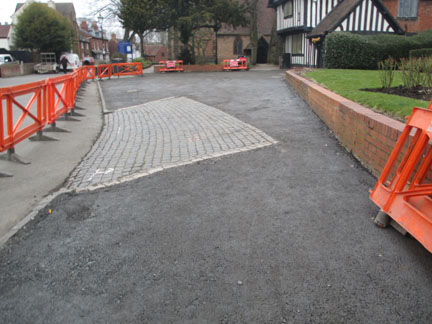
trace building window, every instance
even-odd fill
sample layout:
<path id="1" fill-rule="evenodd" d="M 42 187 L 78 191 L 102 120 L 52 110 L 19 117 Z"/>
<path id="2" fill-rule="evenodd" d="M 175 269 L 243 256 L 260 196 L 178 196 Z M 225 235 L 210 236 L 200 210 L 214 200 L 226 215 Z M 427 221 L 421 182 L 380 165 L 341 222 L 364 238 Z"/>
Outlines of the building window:
<path id="1" fill-rule="evenodd" d="M 165 55 L 164 51 L 163 53 L 162 51 L 161 56 L 164 57 Z"/>
<path id="2" fill-rule="evenodd" d="M 292 54 L 303 54 L 302 51 L 302 43 L 303 35 L 301 34 L 294 34 L 292 37 Z"/>
<path id="3" fill-rule="evenodd" d="M 294 1 L 290 0 L 286 2 L 283 7 L 284 13 L 284 18 L 288 18 L 293 16 L 293 2 Z"/>
<path id="4" fill-rule="evenodd" d="M 242 55 L 242 40 L 241 38 L 237 38 L 234 40 L 233 47 L 233 54 L 236 55 Z"/>
<path id="5" fill-rule="evenodd" d="M 399 0 L 398 3 L 398 17 L 401 18 L 417 18 L 418 4 L 418 0 Z"/>

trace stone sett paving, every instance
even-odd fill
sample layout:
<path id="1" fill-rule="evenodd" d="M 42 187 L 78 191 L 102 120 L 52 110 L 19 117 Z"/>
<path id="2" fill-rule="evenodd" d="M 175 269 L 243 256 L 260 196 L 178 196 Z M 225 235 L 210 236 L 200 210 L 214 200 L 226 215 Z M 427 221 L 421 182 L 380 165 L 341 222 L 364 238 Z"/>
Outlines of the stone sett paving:
<path id="1" fill-rule="evenodd" d="M 85 190 L 102 187 L 130 180 L 168 168 L 195 162 L 202 160 L 254 149 L 274 144 L 277 142 L 262 131 L 235 118 L 217 109 L 185 97 L 163 99 L 132 107 L 121 109 L 105 115 L 105 126 L 99 138 L 89 153 L 81 163 L 70 176 L 66 185 L 67 189 Z"/>

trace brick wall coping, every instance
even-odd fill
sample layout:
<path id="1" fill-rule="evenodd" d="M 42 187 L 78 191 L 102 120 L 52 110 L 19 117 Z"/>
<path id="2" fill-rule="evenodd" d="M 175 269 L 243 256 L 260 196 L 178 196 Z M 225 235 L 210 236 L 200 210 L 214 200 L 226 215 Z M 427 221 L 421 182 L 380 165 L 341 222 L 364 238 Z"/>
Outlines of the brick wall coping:
<path id="1" fill-rule="evenodd" d="M 290 76 L 290 78 L 294 78 L 304 83 L 307 87 L 312 88 L 317 91 L 321 93 L 322 95 L 332 99 L 342 105 L 358 113 L 373 119 L 381 123 L 383 123 L 401 132 L 404 128 L 405 124 L 401 122 L 384 115 L 376 112 L 359 104 L 341 96 L 311 81 L 301 76 L 291 69 L 290 71 L 286 71 L 286 74 Z"/>

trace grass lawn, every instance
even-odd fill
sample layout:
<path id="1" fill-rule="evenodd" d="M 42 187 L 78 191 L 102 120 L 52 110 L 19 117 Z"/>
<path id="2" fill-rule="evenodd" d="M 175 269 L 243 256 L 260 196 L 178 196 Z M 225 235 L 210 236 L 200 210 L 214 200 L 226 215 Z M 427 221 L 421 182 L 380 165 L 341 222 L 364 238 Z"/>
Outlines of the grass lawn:
<path id="1" fill-rule="evenodd" d="M 382 88 L 378 71 L 366 70 L 318 69 L 306 73 L 306 77 L 324 86 L 334 92 L 342 96 L 358 103 L 362 105 L 385 113 L 398 119 L 410 115 L 412 107 L 416 106 L 426 108 L 429 103 L 425 101 L 394 95 L 372 92 L 362 91 L 359 89 L 370 88 Z M 397 71 L 391 87 L 402 85 L 402 79 Z"/>

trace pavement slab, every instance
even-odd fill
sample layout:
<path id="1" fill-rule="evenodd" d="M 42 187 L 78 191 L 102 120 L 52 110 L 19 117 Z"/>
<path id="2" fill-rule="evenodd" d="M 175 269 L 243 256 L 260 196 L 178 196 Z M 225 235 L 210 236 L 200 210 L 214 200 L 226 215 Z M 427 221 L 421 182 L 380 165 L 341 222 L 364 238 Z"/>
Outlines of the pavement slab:
<path id="1" fill-rule="evenodd" d="M 226 155 L 263 147 L 277 143 L 272 138 L 256 128 L 241 121 L 215 108 L 184 97 L 167 98 L 128 108 L 124 108 L 105 115 L 105 128 L 90 152 L 70 176 L 66 185 L 67 189 L 81 190 L 97 188 L 133 179 L 159 171 L 164 169 Z"/>
<path id="2" fill-rule="evenodd" d="M 6 152 L 0 153 L 0 171 L 13 175 L 14 177 L 0 178 L 0 245 L 21 226 L 20 222 L 34 216 L 38 208 L 50 194 L 56 193 L 58 189 L 63 187 L 66 179 L 89 151 L 101 131 L 103 120 L 101 104 L 96 82 L 84 82 L 78 92 L 76 106 L 82 108 L 80 112 L 83 116 L 76 118 L 79 122 L 72 122 L 60 120 L 56 123 L 59 128 L 67 129 L 71 133 L 62 133 L 44 132 L 44 135 L 57 139 L 56 141 L 36 141 L 24 140 L 15 146 L 16 153 L 26 160 L 31 164 L 25 165 L 8 161 Z M 4 87 L 21 83 L 26 83 L 48 77 L 46 75 L 28 75 L 30 76 L 0 79 L 0 86 Z"/>
<path id="3" fill-rule="evenodd" d="M 279 144 L 223 156 L 163 170 L 135 180 L 87 192 L 72 192 L 58 196 L 0 249 L 0 323 L 6 323 L 249 323 L 430 323 L 432 319 L 430 303 L 432 296 L 432 256 L 414 239 L 402 236 L 391 228 L 383 230 L 374 226 L 373 219 L 378 210 L 368 197 L 368 191 L 376 181 L 338 142 L 331 132 L 285 82 L 280 71 L 251 71 L 239 73 L 180 73 L 101 81 L 107 109 L 114 112 L 125 107 L 146 104 L 169 96 L 180 97 L 215 108 L 264 132 Z"/>

